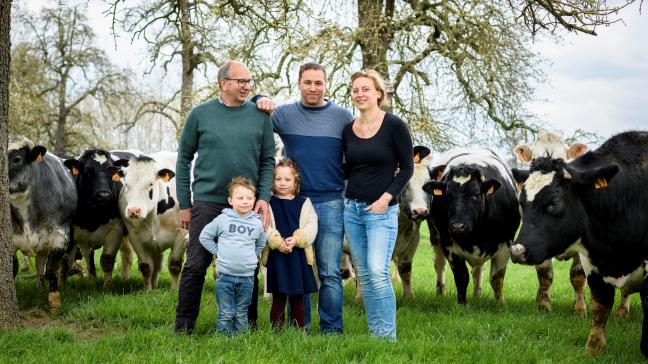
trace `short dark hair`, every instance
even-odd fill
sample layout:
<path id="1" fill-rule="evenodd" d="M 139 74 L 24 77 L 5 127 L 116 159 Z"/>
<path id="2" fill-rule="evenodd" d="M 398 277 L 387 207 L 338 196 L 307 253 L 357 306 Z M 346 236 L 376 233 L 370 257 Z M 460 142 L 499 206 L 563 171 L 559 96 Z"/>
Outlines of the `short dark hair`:
<path id="1" fill-rule="evenodd" d="M 325 80 L 327 76 L 326 71 L 323 66 L 318 63 L 314 62 L 309 62 L 301 65 L 299 69 L 298 81 L 300 81 L 303 73 L 308 70 L 319 70 L 323 72 L 324 78 Z"/>

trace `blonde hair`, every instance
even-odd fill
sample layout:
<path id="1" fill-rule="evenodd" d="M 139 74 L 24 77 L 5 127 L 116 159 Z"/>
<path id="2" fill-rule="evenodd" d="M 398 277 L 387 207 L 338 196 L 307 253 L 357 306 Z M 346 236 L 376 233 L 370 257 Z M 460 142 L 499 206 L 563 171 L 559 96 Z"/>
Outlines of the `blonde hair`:
<path id="1" fill-rule="evenodd" d="M 295 187 L 295 191 L 294 192 L 295 196 L 298 196 L 300 191 L 301 180 L 299 172 L 296 163 L 290 159 L 283 159 L 278 162 L 275 167 L 275 175 L 277 168 L 282 167 L 286 167 L 290 168 L 293 174 Z M 273 193 L 276 194 L 276 192 L 274 189 L 274 183 L 273 185 Z"/>
<path id="2" fill-rule="evenodd" d="M 367 78 L 372 80 L 375 88 L 381 93 L 381 97 L 378 100 L 378 107 L 381 108 L 388 106 L 389 104 L 388 96 L 387 91 L 387 87 L 385 82 L 379 73 L 374 70 L 371 69 L 367 70 L 354 72 L 351 76 L 351 85 L 357 78 Z"/>
<path id="3" fill-rule="evenodd" d="M 228 186 L 228 193 L 229 197 L 233 196 L 234 189 L 238 187 L 242 187 L 252 191 L 253 194 L 256 194 L 256 189 L 252 183 L 247 179 L 241 176 L 239 176 L 232 179 Z"/>

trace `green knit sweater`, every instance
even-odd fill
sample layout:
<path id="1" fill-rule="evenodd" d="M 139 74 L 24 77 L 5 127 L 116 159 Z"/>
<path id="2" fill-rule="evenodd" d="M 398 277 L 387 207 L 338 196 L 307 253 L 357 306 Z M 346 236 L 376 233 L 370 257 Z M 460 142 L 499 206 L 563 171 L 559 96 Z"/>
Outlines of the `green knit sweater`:
<path id="1" fill-rule="evenodd" d="M 229 107 L 222 104 L 217 98 L 195 107 L 191 112 L 183 128 L 180 140 L 176 171 L 177 196 L 181 210 L 191 207 L 190 177 L 191 171 L 191 163 L 197 152 L 191 187 L 193 194 L 193 200 L 226 204 L 228 195 L 227 186 L 235 176 L 247 177 L 257 187 L 257 198 L 269 201 L 272 188 L 275 146 L 271 122 L 267 114 L 257 110 L 254 103 L 246 102 L 240 107 Z"/>

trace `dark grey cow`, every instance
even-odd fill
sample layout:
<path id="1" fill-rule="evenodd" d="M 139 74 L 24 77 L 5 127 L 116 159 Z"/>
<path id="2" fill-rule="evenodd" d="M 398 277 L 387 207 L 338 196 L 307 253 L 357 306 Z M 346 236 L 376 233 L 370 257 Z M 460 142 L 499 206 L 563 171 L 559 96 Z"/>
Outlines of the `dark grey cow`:
<path id="1" fill-rule="evenodd" d="M 23 254 L 36 257 L 37 274 L 41 283 L 43 279 L 47 279 L 49 284 L 48 304 L 54 309 L 60 307 L 59 285 L 65 278 L 67 266 L 66 256 L 71 250 L 70 229 L 77 205 L 77 193 L 72 175 L 68 172 L 59 158 L 48 153 L 45 147 L 39 145 L 34 146 L 33 142 L 24 137 L 13 135 L 9 136 L 8 154 L 9 188 L 12 222 L 12 239 L 16 250 L 20 250 Z"/>

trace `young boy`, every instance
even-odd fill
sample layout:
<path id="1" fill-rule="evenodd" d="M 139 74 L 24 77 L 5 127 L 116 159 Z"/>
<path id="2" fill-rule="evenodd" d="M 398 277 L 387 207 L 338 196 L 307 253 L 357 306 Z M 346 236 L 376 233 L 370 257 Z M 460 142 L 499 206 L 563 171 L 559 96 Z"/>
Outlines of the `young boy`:
<path id="1" fill-rule="evenodd" d="M 229 196 L 228 203 L 232 205 L 232 209 L 227 208 L 209 224 L 205 226 L 199 237 L 200 243 L 211 253 L 217 257 L 218 272 L 216 282 L 216 297 L 218 305 L 218 318 L 216 328 L 216 332 L 230 335 L 246 332 L 248 323 L 247 311 L 252 299 L 253 281 L 253 275 L 258 262 L 258 258 L 266 243 L 266 238 L 260 216 L 252 211 L 254 205 L 256 189 L 249 180 L 242 177 L 235 177 L 228 187 Z"/>

